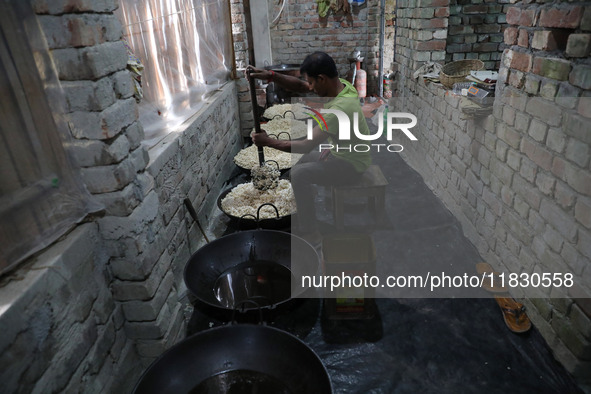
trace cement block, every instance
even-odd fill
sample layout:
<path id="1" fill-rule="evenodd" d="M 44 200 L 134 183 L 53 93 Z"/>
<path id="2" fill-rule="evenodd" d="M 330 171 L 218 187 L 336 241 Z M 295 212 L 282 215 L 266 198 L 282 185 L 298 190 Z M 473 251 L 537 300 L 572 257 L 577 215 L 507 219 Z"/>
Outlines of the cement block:
<path id="1" fill-rule="evenodd" d="M 83 48 L 81 55 L 81 59 L 86 70 L 90 71 L 91 79 L 97 79 L 102 77 L 124 69 L 126 68 L 128 58 L 127 51 L 122 41 L 115 42 L 109 42 L 91 47 Z"/>
<path id="2" fill-rule="evenodd" d="M 114 87 L 114 91 L 118 99 L 125 99 L 133 96 L 135 92 L 134 87 L 132 76 L 130 72 L 126 70 L 121 70 L 123 71 L 116 72 L 110 77 L 112 81 Z"/>
<path id="3" fill-rule="evenodd" d="M 173 274 L 169 271 L 160 284 L 153 298 L 149 300 L 141 301 L 134 300 L 125 302 L 122 303 L 123 312 L 128 322 L 132 322 L 151 321 L 156 320 L 163 306 L 170 294 L 173 286 L 174 278 Z"/>
<path id="4" fill-rule="evenodd" d="M 106 215 L 111 216 L 125 217 L 130 215 L 142 200 L 142 195 L 137 185 L 131 183 L 123 188 L 123 190 L 107 193 L 95 194 L 94 197 L 105 206 L 105 210 Z"/>
<path id="5" fill-rule="evenodd" d="M 557 126 L 561 124 L 562 118 L 562 112 L 560 108 L 555 105 L 551 102 L 542 98 L 534 97 L 528 103 L 526 108 L 526 112 L 538 118 L 544 122 L 551 126 Z"/>
<path id="6" fill-rule="evenodd" d="M 95 167 L 90 167 L 81 169 L 81 175 L 83 181 L 91 193 L 106 193 L 121 190 L 135 179 L 136 171 L 133 163 L 129 158 L 120 163 L 115 165 Z"/>
<path id="7" fill-rule="evenodd" d="M 125 128 L 138 120 L 138 111 L 136 102 L 132 97 L 124 100 L 119 100 L 113 105 L 103 111 L 101 115 L 101 127 L 108 139 L 120 133 Z"/>
<path id="8" fill-rule="evenodd" d="M 548 200 L 544 199 L 541 204 L 539 213 L 544 218 L 561 234 L 570 242 L 574 242 L 577 234 L 577 228 L 573 216 L 565 212 L 564 210 Z"/>
<path id="9" fill-rule="evenodd" d="M 565 54 L 569 57 L 587 57 L 591 52 L 591 34 L 573 34 L 569 35 Z"/>
<path id="10" fill-rule="evenodd" d="M 589 144 L 583 143 L 573 138 L 570 138 L 566 146 L 565 157 L 573 162 L 582 168 L 586 168 L 589 162 L 591 155 L 591 148 Z"/>

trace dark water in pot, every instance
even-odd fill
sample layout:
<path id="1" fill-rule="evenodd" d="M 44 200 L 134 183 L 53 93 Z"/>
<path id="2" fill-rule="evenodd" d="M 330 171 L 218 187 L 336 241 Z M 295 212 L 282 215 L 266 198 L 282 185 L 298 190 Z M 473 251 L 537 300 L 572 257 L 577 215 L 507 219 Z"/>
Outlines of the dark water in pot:
<path id="1" fill-rule="evenodd" d="M 229 308 L 234 308 L 243 305 L 250 308 L 255 304 L 249 303 L 245 301 L 252 301 L 261 307 L 273 305 L 291 298 L 291 285 L 292 275 L 290 269 L 276 262 L 264 261 L 249 261 L 232 267 L 221 274 L 215 282 L 213 291 L 216 298 L 222 306 Z"/>
<path id="2" fill-rule="evenodd" d="M 283 382 L 269 375 L 259 372 L 247 370 L 235 370 L 217 374 L 208 378 L 189 392 L 189 394 L 285 394 L 295 394 L 289 390 Z"/>

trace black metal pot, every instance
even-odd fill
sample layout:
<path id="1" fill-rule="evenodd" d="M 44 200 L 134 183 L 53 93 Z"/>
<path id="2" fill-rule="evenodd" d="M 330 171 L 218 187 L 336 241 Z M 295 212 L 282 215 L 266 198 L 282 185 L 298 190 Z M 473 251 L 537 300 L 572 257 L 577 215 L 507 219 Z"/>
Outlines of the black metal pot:
<path id="1" fill-rule="evenodd" d="M 314 275 L 318 273 L 320 263 L 318 255 L 312 246 L 302 239 L 289 233 L 272 230 L 251 230 L 230 234 L 208 243 L 191 256 L 184 269 L 184 280 L 187 287 L 198 301 L 210 307 L 229 312 L 239 309 L 243 312 L 278 308 L 300 296 L 308 290 L 297 286 L 302 275 Z"/>
<path id="2" fill-rule="evenodd" d="M 135 394 L 236 393 L 255 393 L 325 394 L 332 393 L 331 383 L 327 370 L 313 350 L 293 335 L 271 327 L 258 325 L 228 325 L 204 331 L 189 337 L 168 350 L 155 361 L 144 373 L 134 389 Z"/>

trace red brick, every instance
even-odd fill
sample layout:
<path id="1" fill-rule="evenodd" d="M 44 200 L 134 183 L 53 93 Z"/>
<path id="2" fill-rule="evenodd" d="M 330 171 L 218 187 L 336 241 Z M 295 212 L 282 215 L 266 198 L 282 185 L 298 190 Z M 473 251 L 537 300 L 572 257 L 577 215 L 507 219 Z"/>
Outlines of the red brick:
<path id="1" fill-rule="evenodd" d="M 519 23 L 520 18 L 521 14 L 521 9 L 516 7 L 509 7 L 507 11 L 506 16 L 506 20 L 508 24 L 514 25 L 518 25 Z"/>
<path id="2" fill-rule="evenodd" d="M 543 9 L 541 13 L 538 25 L 544 27 L 570 28 L 574 29 L 578 28 L 583 14 L 583 7 L 579 6 L 567 6 L 569 7 L 557 8 Z"/>
<path id="3" fill-rule="evenodd" d="M 510 73 L 508 80 L 509 84 L 514 87 L 520 90 L 523 86 L 524 81 L 524 77 L 525 77 L 523 72 L 512 70 Z"/>
<path id="4" fill-rule="evenodd" d="M 436 18 L 447 17 L 449 16 L 449 7 L 441 7 L 443 8 L 438 8 L 436 9 L 434 14 Z"/>
<path id="5" fill-rule="evenodd" d="M 525 72 L 529 72 L 531 68 L 532 64 L 532 57 L 530 54 L 517 52 L 513 52 L 513 55 L 510 64 L 510 68 L 511 68 Z"/>
<path id="6" fill-rule="evenodd" d="M 527 10 L 522 10 L 520 15 L 519 24 L 521 26 L 529 27 L 534 26 L 535 23 L 536 9 L 525 9 Z"/>
<path id="7" fill-rule="evenodd" d="M 235 14 L 231 16 L 231 23 L 234 24 L 241 23 L 243 21 L 242 16 L 241 14 Z"/>
<path id="8" fill-rule="evenodd" d="M 525 48 L 529 47 L 529 38 L 527 30 L 523 29 L 519 29 L 518 40 L 518 45 Z"/>
<path id="9" fill-rule="evenodd" d="M 540 50 L 551 51 L 557 49 L 565 50 L 568 37 L 568 32 L 561 30 L 540 30 L 535 32 L 532 41 L 532 48 Z"/>
<path id="10" fill-rule="evenodd" d="M 518 30 L 516 27 L 509 27 L 505 29 L 504 34 L 504 40 L 505 44 L 509 45 L 513 45 L 516 44 L 517 40 Z"/>
<path id="11" fill-rule="evenodd" d="M 446 42 L 441 40 L 430 40 L 432 41 L 416 42 L 415 46 L 415 50 L 424 51 L 444 50 L 446 47 Z"/>

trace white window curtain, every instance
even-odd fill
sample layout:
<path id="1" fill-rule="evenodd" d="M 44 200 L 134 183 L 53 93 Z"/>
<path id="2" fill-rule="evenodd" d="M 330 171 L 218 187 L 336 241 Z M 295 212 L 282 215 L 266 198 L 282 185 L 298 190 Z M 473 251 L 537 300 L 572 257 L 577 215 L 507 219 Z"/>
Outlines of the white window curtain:
<path id="1" fill-rule="evenodd" d="M 144 127 L 147 145 L 153 145 L 165 135 L 187 119 L 201 108 L 208 93 L 218 88 L 229 80 L 234 64 L 231 31 L 229 0 L 120 0 L 120 7 L 116 13 L 124 26 L 124 36 L 135 56 L 140 59 L 144 67 L 141 78 L 143 97 L 140 103 L 140 120 Z"/>

